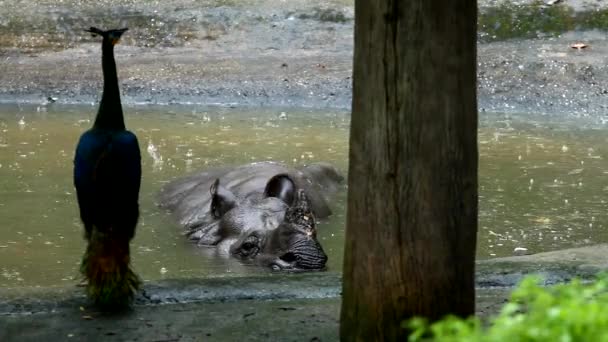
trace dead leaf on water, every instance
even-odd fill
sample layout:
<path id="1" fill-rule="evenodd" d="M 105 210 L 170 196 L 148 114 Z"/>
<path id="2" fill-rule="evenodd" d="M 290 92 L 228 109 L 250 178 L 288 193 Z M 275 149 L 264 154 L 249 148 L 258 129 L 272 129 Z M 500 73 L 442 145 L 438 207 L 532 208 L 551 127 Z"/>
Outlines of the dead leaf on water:
<path id="1" fill-rule="evenodd" d="M 539 217 L 532 220 L 532 221 L 536 223 L 545 224 L 549 224 L 551 221 L 551 219 L 546 217 Z"/>
<path id="2" fill-rule="evenodd" d="M 568 175 L 573 175 L 582 173 L 584 169 L 582 168 L 578 169 L 574 169 L 568 172 Z"/>
<path id="3" fill-rule="evenodd" d="M 588 45 L 584 43 L 575 43 L 570 45 L 571 48 L 579 50 L 584 49 L 588 47 Z"/>

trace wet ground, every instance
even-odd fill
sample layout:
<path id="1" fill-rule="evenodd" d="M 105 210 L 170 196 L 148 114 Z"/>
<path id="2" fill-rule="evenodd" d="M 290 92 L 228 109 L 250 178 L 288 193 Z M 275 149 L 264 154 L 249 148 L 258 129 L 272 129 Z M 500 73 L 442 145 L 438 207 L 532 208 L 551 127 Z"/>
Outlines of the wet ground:
<path id="1" fill-rule="evenodd" d="M 59 103 L 93 103 L 98 100 L 101 81 L 99 63 L 99 43 L 81 30 L 92 25 L 106 27 L 127 26 L 131 28 L 116 51 L 124 103 L 169 104 L 223 104 L 245 106 L 285 106 L 348 109 L 350 105 L 354 12 L 352 1 L 214 1 L 198 2 L 187 0 L 157 2 L 148 0 L 85 2 L 73 1 L 21 1 L 5 1 L 0 18 L 0 29 L 3 33 L 0 43 L 0 102 L 44 103 L 49 96 L 56 97 Z M 608 105 L 608 69 L 605 62 L 607 37 L 602 31 L 608 23 L 607 1 L 565 1 L 549 6 L 538 1 L 510 2 L 480 1 L 478 60 L 479 88 L 479 106 L 482 111 L 552 114 L 558 116 L 590 116 L 601 122 L 606 121 L 605 110 Z M 587 48 L 571 49 L 573 43 L 585 43 Z"/>
<path id="2" fill-rule="evenodd" d="M 165 306 L 152 306 L 122 317 L 97 315 L 90 312 L 81 312 L 77 309 L 66 312 L 23 317 L 0 318 L 5 327 L 0 334 L 4 341 L 38 341 L 46 339 L 56 341 L 154 341 L 158 342 L 181 341 L 298 341 L 306 342 L 315 341 L 338 341 L 339 299 L 323 300 L 305 300 L 253 301 L 221 303 L 206 303 L 176 304 Z"/>
<path id="3" fill-rule="evenodd" d="M 19 101 L 38 102 L 54 95 L 60 103 L 88 103 L 96 101 L 100 90 L 99 43 L 81 30 L 90 26 L 129 26 L 130 30 L 116 50 L 124 102 L 160 104 L 173 103 L 303 106 L 310 107 L 348 107 L 350 99 L 350 61 L 352 54 L 352 20 L 353 8 L 340 1 L 295 1 L 291 2 L 263 1 L 218 1 L 198 2 L 185 0 L 162 2 L 141 1 L 119 2 L 109 1 L 111 10 L 99 3 L 90 4 L 73 1 L 32 5 L 29 1 L 11 2 L 10 9 L 0 14 L 0 28 L 5 34 L 5 43 L 0 45 L 0 54 L 5 62 L 1 64 L 0 101 Z"/>
<path id="4" fill-rule="evenodd" d="M 73 286 L 37 289 L 18 288 L 12 289 L 0 289 L 0 341 L 37 341 L 41 339 L 89 341 L 278 341 L 337 341 L 338 335 L 341 279 L 335 274 L 322 272 L 308 275 L 277 275 L 270 277 L 251 276 L 243 278 L 172 280 L 149 282 L 144 285 L 144 293 L 138 297 L 132 311 L 118 315 L 110 315 L 98 312 L 87 303 L 81 291 Z M 599 270 L 605 269 L 608 256 L 608 244 L 598 246 L 544 253 L 528 256 L 497 259 L 479 262 L 477 268 L 476 314 L 484 319 L 497 313 L 508 298 L 511 287 L 527 274 L 541 272 L 549 284 L 566 281 L 576 276 L 589 280 Z"/>

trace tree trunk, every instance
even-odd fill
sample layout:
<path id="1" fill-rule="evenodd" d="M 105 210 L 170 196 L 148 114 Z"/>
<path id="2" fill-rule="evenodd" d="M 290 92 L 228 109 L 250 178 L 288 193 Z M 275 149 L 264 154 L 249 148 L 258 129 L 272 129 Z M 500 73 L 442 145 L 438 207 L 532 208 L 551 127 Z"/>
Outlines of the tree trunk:
<path id="1" fill-rule="evenodd" d="M 407 332 L 399 326 L 403 320 L 416 316 L 424 316 L 432 320 L 451 314 L 466 316 L 474 314 L 474 266 L 477 226 L 477 173 L 476 24 L 477 8 L 475 0 L 446 1 L 440 0 L 355 0 L 355 41 L 352 116 L 350 143 L 348 210 L 344 270 L 343 298 L 341 316 L 341 340 L 346 341 L 402 341 Z"/>

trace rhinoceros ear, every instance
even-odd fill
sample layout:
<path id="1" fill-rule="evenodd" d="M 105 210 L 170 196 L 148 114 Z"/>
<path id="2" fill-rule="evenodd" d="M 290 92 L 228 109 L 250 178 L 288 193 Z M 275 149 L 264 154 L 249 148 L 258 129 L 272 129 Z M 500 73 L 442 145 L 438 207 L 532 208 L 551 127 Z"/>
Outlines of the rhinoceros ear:
<path id="1" fill-rule="evenodd" d="M 232 209 L 236 205 L 237 199 L 235 195 L 231 192 L 220 185 L 220 181 L 218 177 L 210 187 L 210 193 L 212 198 L 210 210 L 212 215 L 216 218 L 220 218 L 227 212 Z"/>
<path id="2" fill-rule="evenodd" d="M 266 197 L 275 197 L 280 199 L 290 206 L 294 201 L 296 186 L 292 179 L 286 174 L 278 174 L 271 178 L 267 183 L 264 193 Z"/>
<path id="3" fill-rule="evenodd" d="M 217 178 L 210 187 L 210 192 L 211 196 L 215 196 L 217 193 L 219 186 L 220 181 L 219 178 Z"/>

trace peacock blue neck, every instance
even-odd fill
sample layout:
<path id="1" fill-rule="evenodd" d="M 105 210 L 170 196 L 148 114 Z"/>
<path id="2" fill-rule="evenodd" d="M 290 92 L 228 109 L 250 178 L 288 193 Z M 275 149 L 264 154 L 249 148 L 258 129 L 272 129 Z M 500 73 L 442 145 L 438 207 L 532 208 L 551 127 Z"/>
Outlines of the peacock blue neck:
<path id="1" fill-rule="evenodd" d="M 125 126 L 120 97 L 114 52 L 114 46 L 107 37 L 104 37 L 102 45 L 102 66 L 104 78 L 104 87 L 101 101 L 93 128 L 112 130 L 124 130 Z"/>

